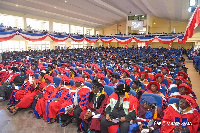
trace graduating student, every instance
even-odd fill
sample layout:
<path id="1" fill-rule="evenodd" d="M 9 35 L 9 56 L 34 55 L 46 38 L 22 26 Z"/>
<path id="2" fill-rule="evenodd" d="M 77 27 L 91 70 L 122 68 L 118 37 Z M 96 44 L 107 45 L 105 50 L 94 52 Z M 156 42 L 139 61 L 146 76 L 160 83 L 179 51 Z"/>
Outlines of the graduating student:
<path id="1" fill-rule="evenodd" d="M 136 79 L 143 83 L 144 83 L 145 87 L 146 90 L 146 87 L 149 83 L 147 79 L 148 79 L 148 74 L 146 72 L 142 71 L 140 71 L 138 77 Z"/>
<path id="2" fill-rule="evenodd" d="M 71 88 L 70 84 L 70 80 L 69 79 L 66 75 L 62 75 L 61 78 L 62 79 L 59 87 L 58 98 L 53 99 L 49 104 L 49 105 L 48 109 L 50 110 L 47 110 L 49 113 L 50 122 L 48 123 L 52 123 L 55 122 L 55 121 L 57 117 L 57 112 L 58 114 L 61 108 L 61 105 L 65 102 L 68 97 L 68 94 Z"/>
<path id="3" fill-rule="evenodd" d="M 130 76 L 130 72 L 127 70 L 122 70 L 122 73 L 121 78 L 124 79 L 126 84 L 129 85 L 132 80 L 133 79 L 129 78 Z"/>
<path id="4" fill-rule="evenodd" d="M 86 106 L 88 103 L 89 96 L 90 92 L 90 88 L 84 85 L 85 80 L 81 77 L 76 77 L 73 79 L 75 82 L 75 88 L 72 87 L 70 91 L 69 92 L 68 97 L 65 102 L 61 105 L 60 116 L 61 114 L 61 119 L 63 123 L 61 126 L 67 126 L 72 120 L 72 114 L 77 120 L 78 133 L 79 131 L 80 133 L 80 127 L 81 119 L 79 117 L 82 111 L 88 110 L 86 108 Z"/>
<path id="5" fill-rule="evenodd" d="M 161 96 L 163 101 L 162 100 L 163 106 L 163 108 L 166 108 L 167 106 L 167 101 L 164 95 L 160 92 L 159 93 L 160 88 L 160 84 L 159 83 L 155 81 L 151 81 L 148 85 L 147 88 L 151 90 L 144 91 L 146 92 L 143 93 L 151 93 L 156 94 L 160 96 Z"/>
<path id="6" fill-rule="evenodd" d="M 161 133 L 169 133 L 173 132 L 178 133 L 182 132 L 191 133 L 197 133 L 198 128 L 200 120 L 199 113 L 195 108 L 198 106 L 196 102 L 192 97 L 185 95 L 179 95 L 178 98 L 180 98 L 179 104 L 173 103 L 175 104 L 170 104 L 168 108 L 164 111 L 164 116 L 162 122 Z"/>
<path id="7" fill-rule="evenodd" d="M 45 78 L 45 82 L 47 83 L 46 87 L 43 88 L 42 94 L 42 98 L 39 98 L 36 104 L 34 111 L 34 115 L 38 118 L 44 117 L 43 118 L 46 122 L 47 118 L 46 109 L 46 104 L 49 99 L 50 101 L 51 95 L 54 91 L 54 90 L 56 87 L 54 83 L 53 82 L 53 77 L 49 75 L 45 75 L 44 78 Z"/>
<path id="8" fill-rule="evenodd" d="M 101 129 L 100 126 L 101 119 L 105 116 L 105 109 L 108 98 L 108 96 L 104 91 L 103 85 L 97 81 L 95 80 L 93 80 L 92 85 L 92 92 L 90 93 L 88 105 L 87 103 L 86 107 L 86 111 L 81 112 L 80 119 L 82 120 L 82 124 L 80 126 L 82 127 L 82 131 L 85 131 L 83 132 L 87 133 L 88 129 L 91 130 L 93 130 L 97 132 L 100 132 Z"/>
<path id="9" fill-rule="evenodd" d="M 112 74 L 111 80 L 109 84 L 108 85 L 113 87 L 114 89 L 117 88 L 118 85 L 120 85 L 120 80 L 119 82 L 120 76 L 117 74 Z"/>
<path id="10" fill-rule="evenodd" d="M 133 96 L 128 94 L 129 90 L 130 92 L 130 88 L 128 85 L 124 84 L 120 84 L 116 89 L 114 93 L 112 93 L 107 102 L 106 111 L 106 116 L 103 117 L 101 121 L 101 132 L 104 133 L 108 133 L 108 127 L 112 126 L 113 125 L 119 125 L 119 129 L 120 133 L 128 133 L 130 122 L 131 120 L 135 119 L 137 111 L 138 103 L 139 105 L 137 98 Z"/>
<path id="11" fill-rule="evenodd" d="M 163 116 L 163 114 L 162 109 L 155 105 L 157 104 L 157 103 L 154 97 L 150 96 L 142 96 L 141 99 L 144 103 L 140 104 L 138 107 L 138 113 L 136 119 L 134 120 L 134 124 L 130 126 L 129 131 L 129 133 L 141 132 L 146 129 L 153 133 L 159 133 L 159 130 L 158 130 L 161 126 L 161 120 Z"/>
<path id="12" fill-rule="evenodd" d="M 140 81 L 138 80 L 133 80 L 133 82 L 131 86 L 131 89 L 135 91 L 136 92 L 136 96 L 138 100 L 139 100 L 141 96 L 145 91 L 145 90 L 141 88 L 142 85 Z"/>

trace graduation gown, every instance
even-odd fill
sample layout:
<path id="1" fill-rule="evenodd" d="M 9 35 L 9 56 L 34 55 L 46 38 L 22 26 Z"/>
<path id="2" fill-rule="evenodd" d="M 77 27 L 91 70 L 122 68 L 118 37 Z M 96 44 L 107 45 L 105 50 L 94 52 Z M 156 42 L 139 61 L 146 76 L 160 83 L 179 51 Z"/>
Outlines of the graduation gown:
<path id="1" fill-rule="evenodd" d="M 42 115 L 44 120 L 46 121 L 47 119 L 46 107 L 48 106 L 46 106 L 48 99 L 49 101 L 51 97 L 52 99 L 51 94 L 54 92 L 55 86 L 53 83 L 49 83 L 51 84 L 47 84 L 47 85 L 44 89 L 42 94 L 43 96 L 43 98 L 38 99 L 37 103 L 34 110 L 34 114 L 37 118 L 38 117 Z"/>
<path id="2" fill-rule="evenodd" d="M 102 94 L 97 98 L 97 102 L 96 99 L 96 97 L 94 93 L 92 92 L 91 91 L 89 98 L 89 102 L 86 106 L 86 108 L 87 110 L 82 112 L 81 113 L 79 118 L 83 121 L 87 123 L 89 122 L 83 118 L 86 113 L 88 109 L 95 114 L 90 118 L 92 118 L 90 122 L 90 128 L 91 130 L 95 130 L 100 131 L 101 129 L 100 124 L 101 120 L 105 115 L 105 109 L 107 101 L 109 96 L 106 94 Z"/>
<path id="3" fill-rule="evenodd" d="M 137 110 L 139 103 L 137 98 L 131 95 L 129 95 L 129 98 L 124 98 L 122 105 L 119 108 L 119 98 L 117 94 L 116 93 L 112 93 L 108 99 L 106 108 L 105 111 L 106 109 L 106 114 L 109 114 L 111 119 L 119 118 L 124 117 L 126 118 L 126 122 L 130 122 L 131 120 L 135 119 L 136 115 L 138 111 Z M 111 126 L 108 129 L 109 133 L 111 130 L 112 132 L 116 132 L 119 126 L 119 124 L 116 124 Z"/>
<path id="4" fill-rule="evenodd" d="M 23 108 L 28 108 L 32 103 L 35 95 L 39 94 L 42 89 L 46 86 L 46 85 L 45 81 L 44 83 L 39 82 L 39 88 L 38 86 L 37 90 L 33 90 L 31 93 L 27 94 L 21 99 L 19 103 L 16 104 L 16 107 Z"/>
<path id="5" fill-rule="evenodd" d="M 82 110 L 83 111 L 87 110 L 86 106 L 88 103 L 89 95 L 91 90 L 87 86 L 83 85 L 85 86 L 81 86 L 78 90 L 75 89 L 77 88 L 73 88 L 72 86 L 72 88 L 67 95 L 66 100 L 64 103 L 62 103 L 60 111 L 60 115 L 64 114 L 62 113 L 67 113 L 65 112 L 69 109 L 67 108 L 75 107 L 74 103 L 74 99 L 76 91 L 77 91 L 77 96 L 78 104 L 78 105 Z M 73 111 L 72 111 L 70 115 L 73 115 Z"/>
<path id="6" fill-rule="evenodd" d="M 182 114 L 181 114 L 178 108 L 180 108 L 175 104 L 170 104 L 168 108 L 164 111 L 164 116 L 162 122 L 161 133 L 171 133 L 175 132 L 173 131 L 175 126 L 175 122 L 180 123 L 185 130 L 186 131 L 190 130 L 190 133 L 197 133 L 197 131 L 199 123 L 200 120 L 198 111 L 189 107 L 184 111 L 183 110 Z"/>
<path id="7" fill-rule="evenodd" d="M 71 88 L 70 87 L 72 86 L 64 86 L 66 87 L 61 87 L 60 91 L 57 93 L 59 93 L 58 96 L 59 100 L 57 101 L 53 101 L 49 103 L 49 118 L 56 118 L 57 114 L 60 110 L 61 109 L 61 105 L 65 102 L 67 98 L 67 94 L 68 94 Z"/>
<path id="8" fill-rule="evenodd" d="M 151 109 L 147 110 L 149 109 L 144 108 L 144 103 L 143 103 L 139 105 L 138 108 L 138 113 L 136 119 L 135 118 L 134 123 L 137 123 L 139 127 L 140 124 L 144 124 L 144 125 L 148 123 L 150 120 L 154 120 L 154 124 L 151 126 L 149 127 L 153 127 L 155 131 L 156 130 L 159 129 L 161 126 L 161 120 L 163 116 L 163 113 L 161 108 L 157 107 L 155 109 L 155 107 Z M 155 112 L 156 109 L 157 111 L 157 117 L 154 119 L 153 119 Z M 159 121 L 160 123 L 160 124 L 158 123 Z"/>

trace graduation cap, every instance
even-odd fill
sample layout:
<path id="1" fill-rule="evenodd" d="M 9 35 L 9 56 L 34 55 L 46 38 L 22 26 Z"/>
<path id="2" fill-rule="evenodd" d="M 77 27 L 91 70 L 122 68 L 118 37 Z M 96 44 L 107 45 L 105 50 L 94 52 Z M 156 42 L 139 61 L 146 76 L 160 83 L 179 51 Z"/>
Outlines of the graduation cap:
<path id="1" fill-rule="evenodd" d="M 119 84 L 115 90 L 115 93 L 118 95 L 127 95 L 128 94 L 124 94 L 130 91 L 130 87 L 128 85 L 124 84 L 120 84 L 120 86 Z M 128 96 L 126 96 L 126 97 L 127 97 Z"/>
<path id="2" fill-rule="evenodd" d="M 156 106 L 157 102 L 154 97 L 150 96 L 142 96 L 141 99 L 143 102 L 151 106 Z"/>

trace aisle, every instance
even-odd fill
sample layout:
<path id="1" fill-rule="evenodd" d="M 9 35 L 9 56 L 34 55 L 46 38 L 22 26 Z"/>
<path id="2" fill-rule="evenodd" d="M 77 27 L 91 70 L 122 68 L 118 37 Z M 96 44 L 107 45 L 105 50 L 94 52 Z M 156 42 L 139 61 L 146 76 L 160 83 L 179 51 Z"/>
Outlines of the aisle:
<path id="1" fill-rule="evenodd" d="M 193 61 L 188 59 L 187 56 L 184 55 L 186 67 L 189 69 L 187 71 L 189 76 L 192 83 L 192 88 L 195 93 L 197 97 L 197 102 L 200 106 L 200 88 L 199 90 L 200 86 L 200 76 L 199 74 L 195 69 L 193 65 Z"/>

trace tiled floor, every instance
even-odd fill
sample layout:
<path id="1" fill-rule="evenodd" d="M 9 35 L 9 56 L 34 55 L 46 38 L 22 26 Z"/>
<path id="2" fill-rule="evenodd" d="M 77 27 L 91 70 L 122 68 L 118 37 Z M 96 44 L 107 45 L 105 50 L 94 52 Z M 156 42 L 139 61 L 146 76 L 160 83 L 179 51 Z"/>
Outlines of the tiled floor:
<path id="1" fill-rule="evenodd" d="M 6 108 L 7 101 L 3 101 L 5 102 L 0 102 L 0 133 L 76 133 L 77 129 L 75 125 L 75 121 L 66 127 L 62 127 L 57 123 L 49 124 L 46 122 L 44 120 L 35 118 L 33 114 L 28 114 L 29 110 L 27 109 L 21 110 L 15 115 L 11 114 Z"/>
<path id="2" fill-rule="evenodd" d="M 37 119 L 32 115 L 34 114 L 28 114 L 29 109 L 25 109 L 20 111 L 15 115 L 12 114 L 8 112 L 8 111 L 6 108 L 7 101 L 3 101 L 5 102 L 0 102 L 0 133 L 76 133 L 77 129 L 75 125 L 75 122 L 71 123 L 71 124 L 64 128 L 59 126 L 58 123 L 50 124 L 46 124 L 48 123 L 41 119 Z M 196 71 L 193 66 L 192 61 L 187 60 L 187 58 L 185 58 L 186 60 L 186 65 L 189 69 L 188 68 L 188 73 L 192 82 L 192 87 L 198 98 L 199 99 L 197 101 L 200 106 L 200 93 L 199 89 L 200 85 L 200 75 Z"/>

